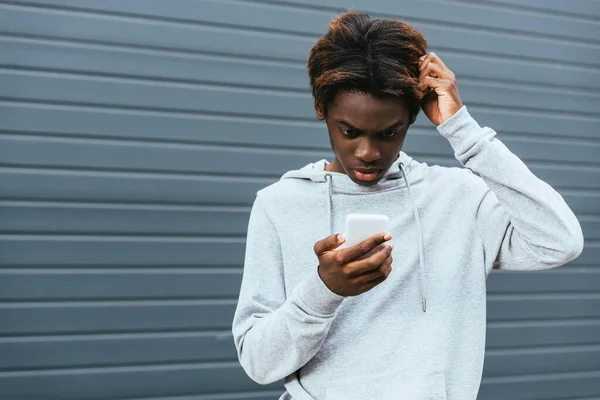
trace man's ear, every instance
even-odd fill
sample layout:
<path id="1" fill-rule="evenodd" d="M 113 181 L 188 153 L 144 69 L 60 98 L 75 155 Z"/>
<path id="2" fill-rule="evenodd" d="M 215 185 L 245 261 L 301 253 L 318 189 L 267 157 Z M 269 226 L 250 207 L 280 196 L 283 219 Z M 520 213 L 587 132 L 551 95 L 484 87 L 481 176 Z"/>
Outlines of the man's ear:
<path id="1" fill-rule="evenodd" d="M 318 120 L 321 121 L 325 120 L 325 114 L 323 110 L 323 107 L 315 102 L 314 105 L 315 113 Z"/>

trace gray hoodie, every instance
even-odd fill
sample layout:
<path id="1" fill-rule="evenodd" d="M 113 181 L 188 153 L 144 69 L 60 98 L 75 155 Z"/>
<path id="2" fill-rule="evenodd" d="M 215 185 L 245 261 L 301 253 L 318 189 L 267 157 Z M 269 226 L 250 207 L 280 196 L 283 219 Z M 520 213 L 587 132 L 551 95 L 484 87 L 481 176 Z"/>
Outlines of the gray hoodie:
<path id="1" fill-rule="evenodd" d="M 241 292 L 233 323 L 233 334 L 240 362 L 247 374 L 258 383 L 268 384 L 285 378 L 285 390 L 280 399 L 310 400 L 398 399 L 413 400 L 475 399 L 480 385 L 484 358 L 486 321 L 486 278 L 493 268 L 512 270 L 540 270 L 560 266 L 577 257 L 583 249 L 583 235 L 578 221 L 559 193 L 538 178 L 496 138 L 493 129 L 480 127 L 464 107 L 437 129 L 449 141 L 457 159 L 466 168 L 448 168 L 420 163 L 403 153 L 379 183 L 372 187 L 360 186 L 342 174 L 325 171 L 325 160 L 285 174 L 281 180 L 258 193 L 250 217 Z M 344 229 L 345 218 L 348 213 L 379 213 L 388 215 L 394 244 L 392 272 L 384 282 L 362 295 L 345 298 L 330 291 L 317 274 L 318 260 L 313 250 L 315 242 Z"/>

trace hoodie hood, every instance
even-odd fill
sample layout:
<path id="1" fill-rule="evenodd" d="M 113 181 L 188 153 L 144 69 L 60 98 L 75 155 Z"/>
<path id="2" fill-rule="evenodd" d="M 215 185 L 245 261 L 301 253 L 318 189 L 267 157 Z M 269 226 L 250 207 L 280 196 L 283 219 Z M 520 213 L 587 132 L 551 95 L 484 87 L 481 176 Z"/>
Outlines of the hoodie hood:
<path id="1" fill-rule="evenodd" d="M 345 174 L 341 173 L 326 171 L 325 168 L 328 163 L 325 159 L 309 164 L 300 169 L 288 172 L 282 176 L 281 180 L 288 179 L 305 179 L 313 182 L 327 185 L 327 192 L 324 200 L 326 203 L 330 234 L 333 234 L 332 210 L 333 198 L 333 193 L 356 194 L 368 193 L 405 188 L 411 205 L 418 230 L 420 273 L 421 290 L 423 311 L 426 312 L 426 305 L 427 271 L 424 257 L 422 228 L 418 211 L 415 204 L 410 185 L 423 179 L 423 172 L 427 165 L 415 161 L 404 152 L 400 152 L 400 157 L 396 160 L 377 184 L 370 186 L 365 186 L 358 184 Z"/>

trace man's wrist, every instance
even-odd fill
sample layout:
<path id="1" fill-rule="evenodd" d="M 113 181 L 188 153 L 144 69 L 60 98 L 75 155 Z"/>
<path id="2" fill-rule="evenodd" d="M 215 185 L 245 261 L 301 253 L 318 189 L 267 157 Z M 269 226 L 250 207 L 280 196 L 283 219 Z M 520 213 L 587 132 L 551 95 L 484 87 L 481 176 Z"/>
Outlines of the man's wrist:
<path id="1" fill-rule="evenodd" d="M 317 270 L 301 283 L 298 288 L 298 294 L 303 303 L 316 313 L 322 315 L 329 315 L 334 313 L 345 298 L 331 291 L 321 278 L 317 266 Z"/>
<path id="2" fill-rule="evenodd" d="M 478 128 L 479 126 L 476 121 L 472 118 L 468 112 L 467 108 L 463 105 L 460 109 L 455 112 L 454 114 L 439 125 L 436 128 L 441 135 L 447 138 L 449 138 L 457 132 L 474 123 Z"/>
<path id="3" fill-rule="evenodd" d="M 468 158 L 466 155 L 468 153 L 473 155 L 473 151 L 477 144 L 483 140 L 490 140 L 495 136 L 496 132 L 489 128 L 483 128 L 478 124 L 476 120 L 472 118 L 464 105 L 458 112 L 442 124 L 437 127 L 438 132 L 448 140 L 458 161 L 464 166 Z"/>

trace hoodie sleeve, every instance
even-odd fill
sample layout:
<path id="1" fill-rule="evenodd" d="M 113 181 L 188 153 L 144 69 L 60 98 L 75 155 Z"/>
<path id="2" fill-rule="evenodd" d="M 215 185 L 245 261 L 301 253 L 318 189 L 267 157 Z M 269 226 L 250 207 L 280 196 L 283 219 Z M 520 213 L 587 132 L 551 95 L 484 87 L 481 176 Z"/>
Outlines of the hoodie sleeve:
<path id="1" fill-rule="evenodd" d="M 478 175 L 477 184 L 480 190 L 472 191 L 479 194 L 476 212 L 476 224 L 484 244 L 484 252 L 491 255 L 491 262 L 486 263 L 486 274 L 493 268 L 511 270 L 539 270 L 561 266 L 574 259 L 582 252 L 584 240 L 579 222 L 560 194 L 545 182 L 537 178 L 518 157 L 509 150 L 496 136 L 496 132 L 489 128 L 482 128 L 469 114 L 464 105 L 458 112 L 438 127 L 438 131 L 449 140 L 458 162 Z"/>
<path id="2" fill-rule="evenodd" d="M 338 308 L 344 298 L 330 291 L 318 276 L 317 265 L 313 266 L 313 272 L 287 295 L 284 279 L 284 267 L 279 237 L 259 194 L 253 206 L 249 222 L 243 275 L 239 299 L 233 322 L 232 332 L 240 363 L 250 378 L 260 384 L 267 384 L 275 382 L 295 372 L 311 360 L 320 348 L 327 335 Z"/>

